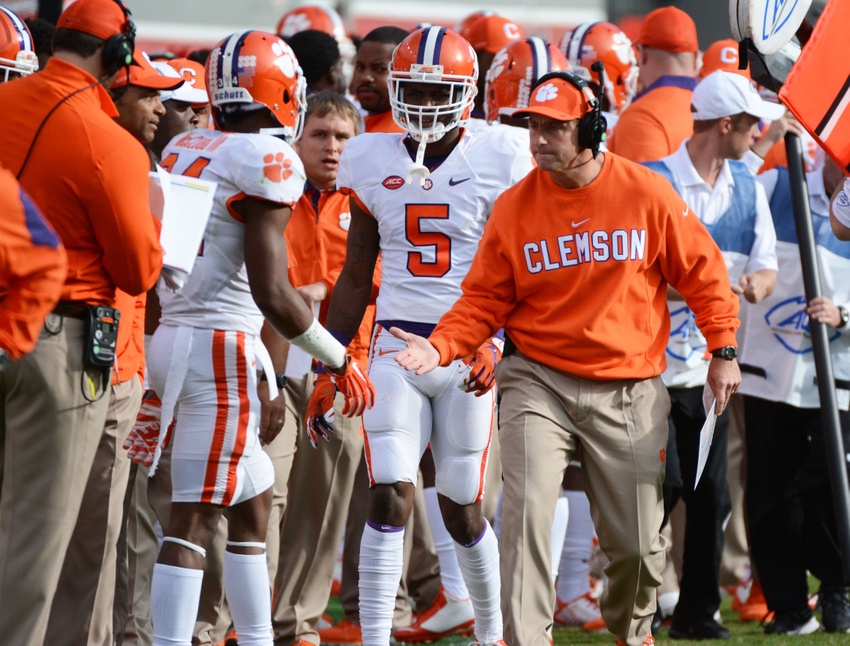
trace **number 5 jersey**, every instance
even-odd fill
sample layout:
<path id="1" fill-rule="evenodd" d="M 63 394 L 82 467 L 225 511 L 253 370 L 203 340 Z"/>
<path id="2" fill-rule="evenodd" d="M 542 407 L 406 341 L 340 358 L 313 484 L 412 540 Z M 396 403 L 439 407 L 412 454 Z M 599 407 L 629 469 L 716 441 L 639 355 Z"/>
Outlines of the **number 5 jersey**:
<path id="1" fill-rule="evenodd" d="M 364 212 L 375 218 L 379 227 L 383 276 L 377 303 L 377 320 L 435 324 L 461 295 L 461 283 L 467 274 L 495 200 L 501 193 L 524 177 L 532 167 L 527 131 L 506 126 L 496 126 L 475 133 L 464 131 L 455 149 L 445 159 L 425 158 L 432 171 L 421 187 L 417 178 L 407 184 L 408 168 L 413 160 L 401 134 L 365 134 L 351 139 L 341 157 L 337 181 L 338 189 L 352 197 Z M 517 217 L 528 217 L 526 213 L 516 213 Z"/>

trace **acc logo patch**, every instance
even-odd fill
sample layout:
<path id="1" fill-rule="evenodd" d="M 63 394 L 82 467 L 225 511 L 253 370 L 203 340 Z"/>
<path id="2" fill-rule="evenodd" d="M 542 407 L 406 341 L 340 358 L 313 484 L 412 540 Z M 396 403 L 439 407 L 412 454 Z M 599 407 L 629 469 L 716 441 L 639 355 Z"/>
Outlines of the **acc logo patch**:
<path id="1" fill-rule="evenodd" d="M 392 190 L 396 190 L 402 187 L 405 182 L 403 178 L 399 176 L 388 176 L 381 184 L 386 188 Z"/>
<path id="2" fill-rule="evenodd" d="M 842 207 L 846 207 L 850 206 L 850 199 L 845 191 L 842 190 L 836 199 L 837 204 Z"/>
<path id="3" fill-rule="evenodd" d="M 806 303 L 805 296 L 797 296 L 778 303 L 765 314 L 765 320 L 769 328 L 779 343 L 789 352 L 800 355 L 813 352 L 809 321 L 809 317 L 803 309 Z M 830 343 L 841 336 L 841 332 L 833 329 L 834 334 L 829 337 Z"/>

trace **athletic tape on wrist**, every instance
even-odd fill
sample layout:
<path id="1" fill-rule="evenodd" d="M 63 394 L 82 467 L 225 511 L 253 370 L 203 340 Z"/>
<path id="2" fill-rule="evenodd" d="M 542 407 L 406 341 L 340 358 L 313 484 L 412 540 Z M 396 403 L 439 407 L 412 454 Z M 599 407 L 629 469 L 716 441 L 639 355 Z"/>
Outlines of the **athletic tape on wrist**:
<path id="1" fill-rule="evenodd" d="M 302 334 L 289 340 L 294 345 L 300 348 L 324 364 L 333 369 L 339 368 L 345 363 L 346 348 L 341 344 L 314 318 L 309 328 Z"/>
<path id="2" fill-rule="evenodd" d="M 175 543 L 187 548 L 200 554 L 204 559 L 206 555 L 206 550 L 203 548 L 188 541 L 174 537 L 167 536 L 163 538 L 163 542 L 170 542 Z"/>

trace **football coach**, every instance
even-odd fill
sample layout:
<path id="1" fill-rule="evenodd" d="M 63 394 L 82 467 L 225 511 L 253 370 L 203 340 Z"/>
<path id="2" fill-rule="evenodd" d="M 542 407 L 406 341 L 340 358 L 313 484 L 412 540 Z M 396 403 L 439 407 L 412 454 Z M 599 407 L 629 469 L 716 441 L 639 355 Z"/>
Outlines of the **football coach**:
<path id="1" fill-rule="evenodd" d="M 496 378 L 501 397 L 500 420 L 504 490 L 501 543 L 502 606 L 505 619 L 505 641 L 513 646 L 549 646 L 555 594 L 550 580 L 550 528 L 563 474 L 579 443 L 583 449 L 583 475 L 600 544 L 610 562 L 606 569 L 609 585 L 601 600 L 602 616 L 619 643 L 634 646 L 653 643 L 650 626 L 664 562 L 664 542 L 659 533 L 663 512 L 662 488 L 670 402 L 661 378 L 669 333 L 668 284 L 684 296 L 713 354 L 707 379 L 720 413 L 740 383 L 740 371 L 728 348 L 736 346 L 738 301 L 731 291 L 723 256 L 700 221 L 662 176 L 599 148 L 606 129 L 596 98 L 575 74 L 559 72 L 542 77 L 533 88 L 529 107 L 513 114 L 529 120 L 530 149 L 538 167 L 497 199 L 460 297 L 427 340 L 397 329 L 394 334 L 408 343 L 395 360 L 418 375 L 472 354 L 481 343 L 503 327 L 516 349 L 497 365 Z"/>

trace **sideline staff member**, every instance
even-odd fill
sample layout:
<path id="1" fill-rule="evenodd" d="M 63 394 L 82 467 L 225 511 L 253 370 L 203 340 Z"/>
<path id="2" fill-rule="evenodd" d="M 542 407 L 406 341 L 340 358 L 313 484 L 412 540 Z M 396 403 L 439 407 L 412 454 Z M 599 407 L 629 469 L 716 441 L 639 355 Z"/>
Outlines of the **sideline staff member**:
<path id="1" fill-rule="evenodd" d="M 84 366 L 86 305 L 112 303 L 116 287 L 133 296 L 151 289 L 159 273 L 162 254 L 148 204 L 148 158 L 142 146 L 112 120 L 118 114 L 105 89 L 132 51 L 132 19 L 116 0 L 77 0 L 60 16 L 54 41 L 55 53 L 43 72 L 0 86 L 0 117 L 5 129 L 0 141 L 0 163 L 19 175 L 21 183 L 64 242 L 70 267 L 57 309 L 48 319 L 34 352 L 11 367 L 4 396 L 5 456 L 0 513 L 0 632 L 10 644 L 41 646 L 65 553 L 79 512 L 86 482 L 105 422 L 109 400 L 100 384 L 108 385 L 109 369 Z"/>
<path id="2" fill-rule="evenodd" d="M 22 191 L 9 170 L 0 169 L 0 236 L 0 373 L 13 361 L 18 359 L 33 349 L 46 316 L 56 304 L 66 275 L 67 262 L 64 250 L 57 236 L 27 195 Z M 0 420 L 3 416 L 4 397 L 0 396 Z"/>
<path id="3" fill-rule="evenodd" d="M 529 117 L 530 147 L 538 167 L 497 200 L 459 299 L 427 340 L 397 330 L 393 333 L 409 343 L 396 360 L 419 375 L 471 353 L 490 335 L 503 326 L 518 349 L 497 366 L 497 381 L 502 398 L 500 428 L 504 481 L 501 553 L 502 597 L 507 643 L 517 646 L 549 644 L 546 630 L 553 620 L 554 592 L 550 577 L 549 531 L 563 476 L 579 441 L 584 449 L 582 467 L 601 548 L 611 562 L 605 570 L 610 582 L 600 605 L 608 629 L 631 646 L 654 643 L 649 631 L 664 562 L 664 545 L 659 533 L 663 512 L 662 493 L 669 398 L 661 378 L 669 327 L 666 299 L 668 282 L 686 298 L 711 351 L 734 345 L 739 303 L 730 290 L 723 257 L 705 229 L 665 179 L 615 155 L 593 156 L 604 129 L 583 82 L 570 73 L 556 72 L 538 80 L 528 107 L 513 114 Z M 722 411 L 741 379 L 736 362 L 713 358 L 707 378 Z"/>

